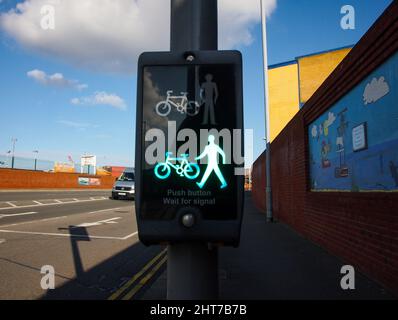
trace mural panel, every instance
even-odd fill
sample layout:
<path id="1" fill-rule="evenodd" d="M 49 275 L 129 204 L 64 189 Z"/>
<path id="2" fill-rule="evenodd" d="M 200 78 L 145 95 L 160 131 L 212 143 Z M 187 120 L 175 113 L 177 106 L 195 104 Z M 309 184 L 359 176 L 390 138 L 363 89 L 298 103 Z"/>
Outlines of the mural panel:
<path id="1" fill-rule="evenodd" d="M 311 187 L 313 191 L 344 191 L 361 192 L 382 191 L 389 192 L 398 191 L 398 52 L 343 98 L 309 126 L 310 166 Z"/>

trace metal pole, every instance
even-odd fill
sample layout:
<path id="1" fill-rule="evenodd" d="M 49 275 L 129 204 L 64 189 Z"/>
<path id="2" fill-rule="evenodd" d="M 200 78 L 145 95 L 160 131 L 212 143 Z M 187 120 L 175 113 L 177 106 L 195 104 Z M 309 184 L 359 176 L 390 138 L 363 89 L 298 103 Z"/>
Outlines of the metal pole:
<path id="1" fill-rule="evenodd" d="M 170 51 L 208 50 L 218 50 L 218 19 L 217 0 L 171 0 L 171 24 Z"/>
<path id="2" fill-rule="evenodd" d="M 39 151 L 38 150 L 34 150 L 33 153 L 35 153 L 35 158 L 34 167 L 34 171 L 37 171 L 37 159 Z"/>
<path id="3" fill-rule="evenodd" d="M 266 217 L 268 223 L 273 221 L 272 194 L 271 167 L 271 142 L 270 123 L 269 92 L 268 69 L 268 52 L 267 43 L 266 14 L 266 7 L 263 0 L 261 0 L 262 31 L 263 55 L 264 84 L 265 113 L 266 133 Z"/>
<path id="4" fill-rule="evenodd" d="M 14 168 L 15 156 L 15 144 L 17 141 L 17 139 L 16 138 L 12 138 L 13 147 L 12 150 L 12 163 L 11 167 L 12 169 Z"/>
<path id="5" fill-rule="evenodd" d="M 217 248 L 212 247 L 205 243 L 183 243 L 179 244 L 173 244 L 168 246 L 167 288 L 167 298 L 170 300 L 212 300 L 218 298 L 218 252 Z M 171 0 L 171 40 L 170 45 L 171 51 L 183 52 L 193 50 L 217 50 L 218 37 L 217 4 L 217 0 Z"/>

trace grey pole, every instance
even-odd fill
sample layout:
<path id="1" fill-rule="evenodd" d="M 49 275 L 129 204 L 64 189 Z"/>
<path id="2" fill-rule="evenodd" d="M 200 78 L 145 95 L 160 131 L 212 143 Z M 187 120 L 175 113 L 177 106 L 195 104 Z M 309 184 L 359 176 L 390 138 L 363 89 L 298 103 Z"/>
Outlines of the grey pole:
<path id="1" fill-rule="evenodd" d="M 218 298 L 218 249 L 205 243 L 182 243 L 168 246 L 167 287 L 167 300 L 212 300 Z M 218 44 L 218 21 L 217 0 L 171 0 L 171 30 L 170 45 L 171 51 L 184 52 L 192 50 L 217 50 Z"/>
<path id="2" fill-rule="evenodd" d="M 269 95 L 268 72 L 268 49 L 267 42 L 266 13 L 266 8 L 264 4 L 264 0 L 261 0 L 262 33 L 263 55 L 264 88 L 265 112 L 266 134 L 266 218 L 267 222 L 273 222 L 273 210 L 272 191 L 271 168 L 271 141 L 270 118 Z"/>
<path id="3" fill-rule="evenodd" d="M 218 50 L 218 19 L 217 0 L 171 0 L 171 26 L 170 47 L 171 51 L 207 50 Z"/>
<path id="4" fill-rule="evenodd" d="M 17 139 L 16 138 L 12 138 L 13 147 L 12 148 L 12 163 L 11 168 L 14 169 L 15 157 L 15 145 L 17 141 Z"/>
<path id="5" fill-rule="evenodd" d="M 34 167 L 34 171 L 37 171 L 37 159 L 39 151 L 38 150 L 34 150 L 33 153 L 35 153 L 35 158 Z"/>

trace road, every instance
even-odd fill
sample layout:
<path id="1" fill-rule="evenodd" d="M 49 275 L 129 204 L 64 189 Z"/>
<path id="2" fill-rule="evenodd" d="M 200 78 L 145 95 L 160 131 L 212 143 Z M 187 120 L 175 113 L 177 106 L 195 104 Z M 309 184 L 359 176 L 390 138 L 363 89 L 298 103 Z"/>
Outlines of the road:
<path id="1" fill-rule="evenodd" d="M 13 193 L 2 193 L 0 204 L 0 299 L 107 299 L 111 300 L 166 299 L 166 273 L 167 255 L 163 246 L 145 247 L 138 241 L 134 201 L 110 201 L 108 193 L 66 192 L 47 193 L 43 192 L 29 193 L 24 198 L 20 192 L 17 199 Z M 220 298 L 225 299 L 382 299 L 391 297 L 376 284 L 359 274 L 356 278 L 356 291 L 345 291 L 341 289 L 341 267 L 346 264 L 303 238 L 282 224 L 267 224 L 262 213 L 255 208 L 249 195 L 246 195 L 245 212 L 242 230 L 242 239 L 240 248 L 220 248 Z M 42 287 L 46 275 L 41 273 L 43 266 L 51 266 L 54 271 L 55 288 L 50 290 Z"/>
<path id="2" fill-rule="evenodd" d="M 12 191 L 0 190 L 0 202 L 7 201 L 22 201 L 33 200 L 48 199 L 71 198 L 85 197 L 106 196 L 110 197 L 111 190 L 70 190 L 72 191 L 64 190 L 57 191 L 51 190 L 37 191 L 33 190 L 23 191 Z"/>
<path id="3" fill-rule="evenodd" d="M 66 192 L 0 192 L 0 299 L 139 299 L 149 285 L 165 267 L 165 254 L 163 247 L 144 247 L 138 240 L 133 201 L 117 201 L 109 199 L 109 191 L 95 192 L 80 191 Z M 45 275 L 41 273 L 43 265 L 54 267 L 55 277 L 55 290 L 42 289 L 42 280 Z"/>

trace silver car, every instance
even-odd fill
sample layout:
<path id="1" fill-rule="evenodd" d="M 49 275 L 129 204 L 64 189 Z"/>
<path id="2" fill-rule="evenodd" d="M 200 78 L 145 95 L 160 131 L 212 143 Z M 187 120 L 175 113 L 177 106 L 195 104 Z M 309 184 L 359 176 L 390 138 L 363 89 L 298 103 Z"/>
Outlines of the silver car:
<path id="1" fill-rule="evenodd" d="M 128 167 L 116 181 L 113 187 L 112 192 L 112 199 L 134 199 L 135 195 L 135 180 L 134 169 L 129 168 Z"/>

